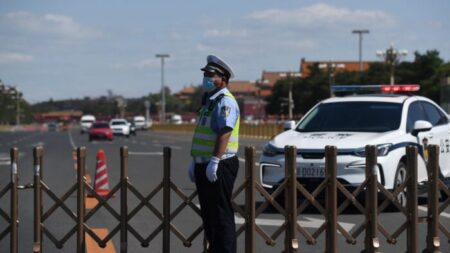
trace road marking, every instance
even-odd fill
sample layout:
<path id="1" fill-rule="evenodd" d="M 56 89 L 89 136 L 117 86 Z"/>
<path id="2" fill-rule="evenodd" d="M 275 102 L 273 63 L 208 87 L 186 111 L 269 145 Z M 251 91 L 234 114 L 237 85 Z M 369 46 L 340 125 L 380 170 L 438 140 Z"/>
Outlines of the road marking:
<path id="1" fill-rule="evenodd" d="M 449 213 L 442 212 L 441 211 L 440 216 L 447 218 L 450 218 L 450 214 Z M 419 206 L 418 209 L 425 212 L 428 212 L 428 208 L 423 206 Z"/>
<path id="2" fill-rule="evenodd" d="M 301 220 L 296 222 L 301 226 L 305 228 L 318 228 L 322 226 L 322 225 L 325 221 L 324 219 L 320 219 L 309 217 L 305 217 L 304 216 L 305 220 Z M 255 224 L 262 226 L 281 226 L 285 221 L 286 220 L 270 219 L 266 219 L 259 218 L 255 219 Z M 345 230 L 349 231 L 356 225 L 352 223 L 340 222 L 339 223 Z M 235 223 L 237 224 L 241 224 L 245 223 L 245 219 L 240 217 L 235 216 Z"/>
<path id="3" fill-rule="evenodd" d="M 105 248 L 101 248 L 93 238 L 87 233 L 85 233 L 86 243 L 86 252 L 89 253 L 115 253 L 116 251 L 114 246 L 111 240 L 107 242 L 107 243 Z M 108 229 L 102 228 L 93 228 L 92 230 L 99 238 L 104 239 L 109 233 Z"/>
<path id="4" fill-rule="evenodd" d="M 130 151 L 129 154 L 130 155 L 163 155 L 163 152 L 134 152 Z"/>
<path id="5" fill-rule="evenodd" d="M 75 150 L 76 146 L 72 136 L 70 129 L 66 132 L 68 132 L 69 140 L 73 150 L 74 148 Z"/>
<path id="6" fill-rule="evenodd" d="M 305 220 L 303 220 L 297 221 L 299 225 L 300 225 L 305 228 L 317 228 L 321 227 L 325 220 L 316 218 L 308 217 L 304 216 Z M 285 221 L 286 220 L 274 219 L 270 219 L 256 218 L 255 221 L 256 224 L 262 226 L 281 226 Z M 338 222 L 345 230 L 350 231 L 355 225 L 356 224 L 343 222 Z M 245 219 L 241 217 L 235 216 L 235 223 L 238 224 L 243 224 L 245 223 Z M 200 205 L 196 203 L 196 206 L 200 209 L 201 209 Z"/>
<path id="7" fill-rule="evenodd" d="M 39 142 L 31 144 L 28 146 L 35 147 L 39 146 L 43 146 L 46 144 L 43 142 Z"/>
<path id="8" fill-rule="evenodd" d="M 245 159 L 243 158 L 238 157 L 238 160 L 243 163 L 245 163 Z M 259 167 L 260 165 L 260 163 L 259 162 L 255 162 L 255 165 Z"/>

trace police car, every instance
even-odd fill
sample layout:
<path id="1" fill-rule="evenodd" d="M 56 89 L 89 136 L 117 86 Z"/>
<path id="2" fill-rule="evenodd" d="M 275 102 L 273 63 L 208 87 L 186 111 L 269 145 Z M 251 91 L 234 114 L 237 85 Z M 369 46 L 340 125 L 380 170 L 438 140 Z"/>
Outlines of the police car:
<path id="1" fill-rule="evenodd" d="M 338 167 L 337 176 L 339 181 L 349 188 L 356 187 L 365 180 L 365 145 L 377 145 L 378 163 L 378 181 L 388 189 L 392 190 L 406 180 L 406 164 L 405 147 L 410 144 L 419 147 L 418 169 L 418 180 L 419 186 L 426 185 L 427 177 L 426 166 L 427 154 L 424 150 L 424 145 L 436 144 L 440 146 L 440 156 L 439 161 L 441 176 L 450 179 L 450 119 L 444 110 L 431 100 L 420 96 L 403 95 L 395 92 L 412 92 L 420 89 L 419 85 L 372 85 L 370 86 L 334 86 L 334 91 L 350 91 L 356 89 L 373 90 L 380 90 L 379 94 L 357 95 L 329 98 L 315 105 L 293 128 L 278 135 L 264 146 L 263 153 L 260 160 L 260 177 L 262 185 L 270 192 L 274 190 L 284 179 L 284 147 L 288 145 L 297 146 L 297 173 L 298 181 L 311 191 L 324 179 L 325 171 L 324 146 L 333 145 L 338 148 L 337 163 Z M 402 191 L 397 198 L 403 206 L 406 202 L 406 193 Z"/>

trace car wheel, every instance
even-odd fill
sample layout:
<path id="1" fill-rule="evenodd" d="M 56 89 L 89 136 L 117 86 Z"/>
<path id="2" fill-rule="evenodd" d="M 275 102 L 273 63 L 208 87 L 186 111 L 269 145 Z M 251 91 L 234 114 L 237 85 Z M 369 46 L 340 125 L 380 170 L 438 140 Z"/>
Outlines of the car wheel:
<path id="1" fill-rule="evenodd" d="M 91 137 L 89 137 L 89 142 L 92 142 L 93 138 Z"/>
<path id="2" fill-rule="evenodd" d="M 399 186 L 405 182 L 407 174 L 406 166 L 405 163 L 401 162 L 398 165 L 397 170 L 395 175 L 394 190 L 395 191 Z M 396 197 L 396 198 L 398 202 L 402 207 L 406 207 L 407 199 L 407 194 L 406 189 L 405 187 Z"/>
<path id="3" fill-rule="evenodd" d="M 446 191 L 440 190 L 440 201 L 446 201 L 450 196 L 449 196 L 444 192 Z M 444 177 L 440 171 L 439 175 L 439 179 L 443 182 L 444 182 L 445 186 L 446 184 L 447 186 L 446 181 L 450 181 L 450 178 L 444 178 Z"/>

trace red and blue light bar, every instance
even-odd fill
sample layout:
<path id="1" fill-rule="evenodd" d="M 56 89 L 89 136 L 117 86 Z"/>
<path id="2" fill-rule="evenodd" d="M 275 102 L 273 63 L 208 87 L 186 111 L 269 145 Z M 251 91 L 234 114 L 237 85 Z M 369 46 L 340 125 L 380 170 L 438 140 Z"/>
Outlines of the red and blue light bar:
<path id="1" fill-rule="evenodd" d="M 404 93 L 415 92 L 420 90 L 420 85 L 416 84 L 404 84 L 400 85 L 398 84 L 390 85 L 386 84 L 383 84 L 379 85 L 332 85 L 331 88 L 332 92 L 363 92 L 386 93 Z"/>

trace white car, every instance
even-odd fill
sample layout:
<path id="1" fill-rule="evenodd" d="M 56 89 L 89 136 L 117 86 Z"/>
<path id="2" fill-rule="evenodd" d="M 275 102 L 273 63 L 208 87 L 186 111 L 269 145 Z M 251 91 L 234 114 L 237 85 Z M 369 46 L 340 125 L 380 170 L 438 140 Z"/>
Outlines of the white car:
<path id="1" fill-rule="evenodd" d="M 365 146 L 369 144 L 378 146 L 378 181 L 388 189 L 393 190 L 405 180 L 406 172 L 405 146 L 412 145 L 419 147 L 418 170 L 418 180 L 419 186 L 426 186 L 427 176 L 423 144 L 436 144 L 440 146 L 440 171 L 443 178 L 450 179 L 450 120 L 448 115 L 435 103 L 425 97 L 387 94 L 361 95 L 329 98 L 319 103 L 304 116 L 293 129 L 281 133 L 265 145 L 260 161 L 260 177 L 262 185 L 269 191 L 273 191 L 284 179 L 284 146 L 289 145 L 297 146 L 297 179 L 310 190 L 314 190 L 323 179 L 325 170 L 324 146 L 333 145 L 338 148 L 337 164 L 338 166 L 337 177 L 347 187 L 351 188 L 359 185 L 365 180 Z M 399 194 L 398 199 L 403 206 L 406 202 L 406 192 Z"/>
<path id="2" fill-rule="evenodd" d="M 141 130 L 146 129 L 146 121 L 145 117 L 141 116 L 136 116 L 132 118 L 134 119 L 133 120 L 136 130 Z"/>
<path id="3" fill-rule="evenodd" d="M 95 116 L 91 115 L 83 115 L 80 120 L 80 133 L 82 133 L 87 132 L 96 120 Z"/>
<path id="4" fill-rule="evenodd" d="M 114 135 L 123 135 L 127 137 L 127 139 L 130 135 L 130 123 L 126 122 L 128 121 L 124 119 L 112 119 L 109 124 L 111 128 Z"/>

